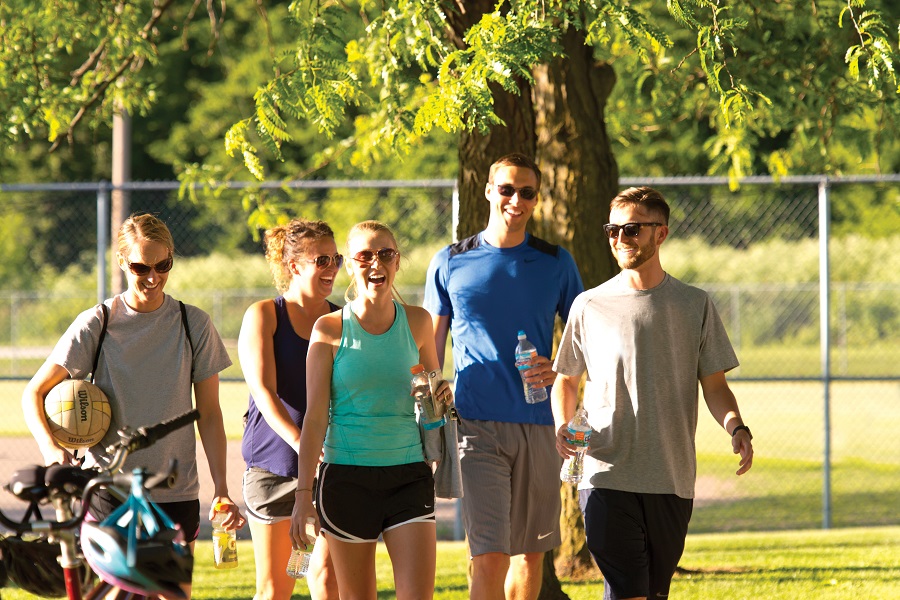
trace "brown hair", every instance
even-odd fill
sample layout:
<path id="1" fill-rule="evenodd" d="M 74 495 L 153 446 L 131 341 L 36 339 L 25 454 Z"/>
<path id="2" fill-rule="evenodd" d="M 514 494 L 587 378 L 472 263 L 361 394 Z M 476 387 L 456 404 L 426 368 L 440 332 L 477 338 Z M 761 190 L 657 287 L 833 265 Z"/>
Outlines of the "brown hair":
<path id="1" fill-rule="evenodd" d="M 145 240 L 159 243 L 166 247 L 170 255 L 174 255 L 174 243 L 172 235 L 165 223 L 154 215 L 147 213 L 135 213 L 127 218 L 120 227 L 117 239 L 117 252 L 123 257 L 127 257 L 133 245 L 140 240 Z"/>
<path id="2" fill-rule="evenodd" d="M 292 261 L 297 261 L 308 250 L 312 243 L 325 238 L 334 238 L 334 233 L 328 224 L 320 220 L 312 221 L 301 218 L 294 218 L 289 223 L 270 228 L 264 233 L 265 254 L 276 288 L 283 293 L 290 287 L 291 275 L 289 266 Z"/>
<path id="3" fill-rule="evenodd" d="M 670 213 L 670 209 L 668 204 L 660 192 L 648 186 L 632 187 L 620 192 L 610 203 L 610 209 L 626 205 L 641 206 L 648 212 L 657 214 L 665 225 L 668 225 Z"/>
<path id="4" fill-rule="evenodd" d="M 348 253 L 348 260 L 354 260 L 349 251 L 349 247 L 350 241 L 357 235 L 363 233 L 387 233 L 391 238 L 396 248 L 398 246 L 396 238 L 389 226 L 381 222 L 374 220 L 368 220 L 355 224 L 350 230 L 347 237 Z M 355 277 L 351 277 L 350 282 L 344 296 L 345 301 L 348 303 L 357 297 Z M 392 283 L 392 293 L 396 299 L 405 305 L 405 301 Z M 398 249 L 398 256 L 395 260 L 400 261 Z"/>
<path id="5" fill-rule="evenodd" d="M 542 177 L 541 171 L 535 161 L 530 158 L 526 155 L 521 153 L 510 153 L 496 160 L 491 166 L 489 171 L 488 184 L 493 183 L 495 174 L 500 167 L 507 166 L 517 167 L 530 169 L 535 173 L 537 180 L 537 188 L 540 189 Z"/>

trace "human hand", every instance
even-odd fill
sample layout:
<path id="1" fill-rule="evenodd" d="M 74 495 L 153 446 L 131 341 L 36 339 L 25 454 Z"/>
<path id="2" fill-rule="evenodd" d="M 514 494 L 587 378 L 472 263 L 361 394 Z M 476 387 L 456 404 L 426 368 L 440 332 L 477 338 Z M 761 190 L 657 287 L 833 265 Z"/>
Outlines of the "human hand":
<path id="1" fill-rule="evenodd" d="M 576 447 L 570 442 L 569 437 L 568 423 L 565 423 L 558 428 L 556 434 L 556 449 L 559 455 L 564 459 L 574 456 L 576 453 Z"/>
<path id="2" fill-rule="evenodd" d="M 739 476 L 749 471 L 752 466 L 753 458 L 754 453 L 750 433 L 745 429 L 740 429 L 732 437 L 733 454 L 740 454 L 740 458 L 739 469 L 735 472 Z"/>
<path id="3" fill-rule="evenodd" d="M 69 452 L 54 442 L 44 444 L 40 444 L 40 450 L 46 467 L 54 464 L 67 465 L 75 464 L 74 456 Z"/>
<path id="4" fill-rule="evenodd" d="M 453 401 L 453 394 L 449 384 L 446 380 L 440 381 L 440 383 L 434 393 L 434 398 L 448 407 Z"/>
<path id="5" fill-rule="evenodd" d="M 557 373 L 552 370 L 552 362 L 546 357 L 540 356 L 536 356 L 532 361 L 531 367 L 524 371 L 525 381 L 534 388 L 544 388 L 552 385 L 556 378 Z"/>
<path id="6" fill-rule="evenodd" d="M 292 546 L 293 548 L 297 549 L 306 547 L 314 543 L 315 535 L 311 539 L 307 531 L 307 524 L 312 524 L 315 532 L 319 531 L 318 517 L 315 509 L 312 503 L 312 495 L 310 490 L 303 490 L 295 493 L 295 502 L 292 512 L 289 532 Z"/>
<path id="7" fill-rule="evenodd" d="M 242 528 L 245 524 L 246 520 L 242 515 L 237 505 L 227 496 L 216 496 L 212 500 L 208 518 L 211 522 L 217 512 L 225 513 L 227 515 L 222 524 L 226 530 L 234 530 Z M 216 510 L 217 505 L 221 505 L 218 511 Z"/>

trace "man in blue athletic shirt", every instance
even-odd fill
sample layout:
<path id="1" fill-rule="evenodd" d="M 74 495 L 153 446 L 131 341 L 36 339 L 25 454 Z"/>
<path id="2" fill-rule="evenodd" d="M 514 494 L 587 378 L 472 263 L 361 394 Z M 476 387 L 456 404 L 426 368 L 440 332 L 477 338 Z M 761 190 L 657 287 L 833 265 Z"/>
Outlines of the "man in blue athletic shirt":
<path id="1" fill-rule="evenodd" d="M 573 257 L 564 249 L 528 234 L 525 228 L 536 206 L 542 175 L 533 160 L 521 154 L 511 154 L 498 159 L 491 167 L 484 195 L 490 204 L 489 222 L 485 231 L 439 250 L 428 269 L 424 306 L 433 316 L 437 350 L 442 365 L 447 336 L 451 335 L 455 374 L 455 402 L 460 415 L 459 443 L 464 492 L 463 517 L 473 563 L 470 597 L 476 600 L 512 598 L 534 600 L 540 591 L 543 554 L 559 544 L 559 471 L 561 460 L 554 451 L 555 432 L 549 402 L 526 404 L 522 380 L 514 364 L 518 330 L 523 330 L 540 354 L 526 373 L 529 382 L 537 387 L 550 387 L 555 377 L 550 360 L 556 315 L 565 321 L 574 298 L 584 289 Z"/>

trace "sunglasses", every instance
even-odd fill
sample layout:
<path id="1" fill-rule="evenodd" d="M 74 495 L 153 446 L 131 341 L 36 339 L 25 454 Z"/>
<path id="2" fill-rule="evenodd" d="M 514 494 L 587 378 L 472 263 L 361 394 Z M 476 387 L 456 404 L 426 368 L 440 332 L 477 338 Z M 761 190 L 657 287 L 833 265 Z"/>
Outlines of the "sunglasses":
<path id="1" fill-rule="evenodd" d="M 535 188 L 529 187 L 525 187 L 517 188 L 508 184 L 494 184 L 495 188 L 500 195 L 504 197 L 511 197 L 516 194 L 521 198 L 525 200 L 532 200 L 536 198 L 538 192 Z"/>
<path id="2" fill-rule="evenodd" d="M 141 263 L 131 262 L 126 259 L 125 261 L 132 273 L 137 276 L 144 276 L 149 274 L 153 270 L 160 274 L 169 272 L 173 266 L 173 257 L 169 256 L 168 258 L 153 265 L 148 265 Z"/>
<path id="3" fill-rule="evenodd" d="M 662 226 L 662 223 L 654 222 L 650 223 L 628 223 L 623 225 L 613 224 L 605 224 L 603 228 L 609 238 L 618 238 L 620 229 L 626 237 L 636 237 L 639 235 L 641 227 L 648 226 Z"/>
<path id="4" fill-rule="evenodd" d="M 378 250 L 365 250 L 357 252 L 352 258 L 359 263 L 366 265 L 370 264 L 374 261 L 376 257 L 381 264 L 390 264 L 399 256 L 399 252 L 392 248 L 385 247 Z"/>
<path id="5" fill-rule="evenodd" d="M 314 263 L 318 269 L 323 269 L 328 268 L 332 263 L 336 268 L 340 269 L 343 264 L 344 258 L 341 254 L 336 254 L 332 256 L 324 255 L 317 256 L 313 259 L 304 259 L 305 262 Z"/>

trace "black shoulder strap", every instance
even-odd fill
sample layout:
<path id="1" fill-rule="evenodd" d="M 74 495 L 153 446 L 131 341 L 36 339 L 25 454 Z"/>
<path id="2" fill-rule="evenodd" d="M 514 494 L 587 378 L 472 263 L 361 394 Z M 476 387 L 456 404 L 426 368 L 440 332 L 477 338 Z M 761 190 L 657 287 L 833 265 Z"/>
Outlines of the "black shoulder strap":
<path id="1" fill-rule="evenodd" d="M 107 331 L 108 319 L 108 308 L 104 303 L 100 303 L 102 314 L 102 325 L 94 358 L 91 374 L 91 381 L 93 384 L 98 365 L 99 357 L 104 339 Z"/>
<path id="2" fill-rule="evenodd" d="M 194 347 L 190 332 L 185 304 L 179 300 L 179 302 L 182 318 L 183 325 L 191 348 L 192 358 L 192 365 L 191 370 L 193 375 L 194 368 L 193 361 L 194 351 Z"/>

